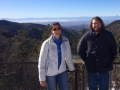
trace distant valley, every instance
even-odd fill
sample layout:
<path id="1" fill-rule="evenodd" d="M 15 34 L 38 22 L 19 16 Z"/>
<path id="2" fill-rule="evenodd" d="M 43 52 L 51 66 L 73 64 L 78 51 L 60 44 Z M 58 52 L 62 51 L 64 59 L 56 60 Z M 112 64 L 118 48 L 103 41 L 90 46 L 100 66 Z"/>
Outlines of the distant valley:
<path id="1" fill-rule="evenodd" d="M 12 36 L 16 35 L 18 30 L 26 30 L 29 34 L 31 38 L 40 39 L 42 38 L 42 34 L 44 30 L 44 29 L 47 24 L 31 23 L 24 23 L 26 22 L 22 23 L 18 22 L 14 22 L 14 19 L 13 21 L 7 20 L 0 20 L 0 30 L 4 30 L 7 34 L 8 32 L 10 36 Z M 70 21 L 72 22 L 60 22 L 61 26 L 62 24 L 63 32 L 62 31 L 63 35 L 64 35 L 69 38 L 70 35 L 72 30 L 75 30 L 78 34 L 80 31 L 80 29 L 81 31 L 83 27 L 85 30 L 88 30 L 88 24 L 86 23 L 80 23 L 80 21 L 72 21 L 74 22 Z M 120 31 L 120 19 L 118 20 L 116 20 L 112 22 L 109 22 L 109 24 L 104 24 L 106 25 L 106 29 L 111 31 L 113 33 L 118 33 L 116 32 Z M 52 22 L 49 22 L 50 25 Z M 112 19 L 108 20 L 109 21 Z"/>
<path id="2" fill-rule="evenodd" d="M 23 30 L 27 31 L 29 35 L 31 38 L 36 38 L 34 39 L 40 40 L 42 38 L 42 34 L 44 30 L 47 25 L 38 24 L 34 23 L 21 23 L 15 22 L 4 20 L 0 20 L 0 30 L 1 30 L 5 31 L 3 32 L 6 33 L 7 37 L 12 37 L 16 35 L 17 35 L 19 30 Z M 69 29 L 64 27 L 62 29 L 62 34 L 69 38 L 69 37 L 71 33 L 70 27 Z"/>

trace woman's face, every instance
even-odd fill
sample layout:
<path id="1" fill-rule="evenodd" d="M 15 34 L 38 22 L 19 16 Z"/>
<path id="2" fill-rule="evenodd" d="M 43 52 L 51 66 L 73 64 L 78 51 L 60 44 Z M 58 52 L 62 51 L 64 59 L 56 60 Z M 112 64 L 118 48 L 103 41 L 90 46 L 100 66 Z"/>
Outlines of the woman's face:
<path id="1" fill-rule="evenodd" d="M 58 25 L 53 25 L 53 27 L 51 31 L 55 38 L 58 39 L 60 38 L 61 32 L 61 27 Z"/>

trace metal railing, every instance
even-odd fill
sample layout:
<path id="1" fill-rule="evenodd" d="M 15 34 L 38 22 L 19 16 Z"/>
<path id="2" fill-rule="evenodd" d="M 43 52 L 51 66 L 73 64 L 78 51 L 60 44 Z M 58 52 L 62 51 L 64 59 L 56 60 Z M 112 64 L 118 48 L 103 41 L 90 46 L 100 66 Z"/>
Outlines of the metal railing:
<path id="1" fill-rule="evenodd" d="M 38 74 L 38 66 L 37 68 L 38 62 L 0 62 L 0 90 L 46 90 L 46 88 L 41 87 L 39 83 Z M 68 81 L 69 85 L 69 90 L 87 90 L 87 77 L 86 70 L 83 63 L 79 62 L 74 62 L 74 63 L 76 70 L 71 72 L 72 71 L 67 70 L 66 72 L 67 72 Z M 116 90 L 120 89 L 120 63 L 114 63 L 114 68 L 110 73 L 110 84 L 109 89 L 111 90 L 113 88 Z M 58 90 L 57 87 L 56 85 L 56 90 Z"/>
<path id="2" fill-rule="evenodd" d="M 1 90 L 46 90 L 46 89 L 40 86 L 38 76 L 38 67 L 37 69 L 38 62 L 0 62 L 0 86 Z M 72 71 L 67 70 L 67 74 L 68 78 L 69 86 L 70 89 L 68 90 L 78 90 L 78 88 L 80 88 L 78 84 L 79 82 L 82 85 L 84 85 L 84 80 L 81 79 L 84 78 L 84 72 L 82 71 L 84 67 L 79 67 L 80 68 L 82 69 L 78 69 L 78 65 L 79 64 L 75 64 L 76 70 L 71 72 Z M 83 86 L 81 90 L 84 90 L 84 86 Z M 78 79 L 79 77 L 80 79 L 80 80 Z M 57 90 L 57 87 L 56 88 Z"/>

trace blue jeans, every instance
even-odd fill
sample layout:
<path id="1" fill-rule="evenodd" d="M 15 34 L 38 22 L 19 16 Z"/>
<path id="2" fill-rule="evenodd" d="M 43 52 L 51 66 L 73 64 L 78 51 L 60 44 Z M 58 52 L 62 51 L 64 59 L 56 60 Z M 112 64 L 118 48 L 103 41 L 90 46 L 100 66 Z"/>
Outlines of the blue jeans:
<path id="1" fill-rule="evenodd" d="M 99 88 L 99 90 L 108 90 L 109 82 L 109 72 L 99 73 L 94 73 L 88 72 L 88 84 L 89 90 L 98 90 L 98 86 Z"/>
<path id="2" fill-rule="evenodd" d="M 53 76 L 46 76 L 46 84 L 47 90 L 55 90 L 57 84 L 59 88 L 59 90 L 68 90 L 68 83 L 67 79 L 66 72 L 64 72 L 57 75 Z"/>

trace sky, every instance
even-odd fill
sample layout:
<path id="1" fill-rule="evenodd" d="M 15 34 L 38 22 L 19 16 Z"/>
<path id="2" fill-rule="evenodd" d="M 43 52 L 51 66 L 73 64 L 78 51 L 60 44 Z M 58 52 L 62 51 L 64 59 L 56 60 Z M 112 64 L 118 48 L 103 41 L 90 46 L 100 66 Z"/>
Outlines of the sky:
<path id="1" fill-rule="evenodd" d="M 46 18 L 53 17 L 51 18 L 62 17 L 76 17 L 93 16 L 114 16 L 119 15 L 120 17 L 120 0 L 0 0 L 0 18 Z"/>

